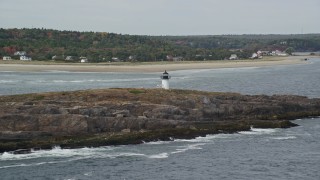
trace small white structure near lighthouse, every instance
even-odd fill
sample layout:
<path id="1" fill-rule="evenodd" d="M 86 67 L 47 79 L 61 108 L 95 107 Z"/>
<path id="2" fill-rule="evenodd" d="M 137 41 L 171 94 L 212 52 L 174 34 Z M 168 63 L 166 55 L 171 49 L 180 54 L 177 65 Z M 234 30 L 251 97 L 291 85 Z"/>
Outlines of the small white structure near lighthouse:
<path id="1" fill-rule="evenodd" d="M 169 89 L 169 79 L 171 78 L 167 72 L 166 71 L 160 76 L 162 80 L 162 88 L 165 89 Z"/>

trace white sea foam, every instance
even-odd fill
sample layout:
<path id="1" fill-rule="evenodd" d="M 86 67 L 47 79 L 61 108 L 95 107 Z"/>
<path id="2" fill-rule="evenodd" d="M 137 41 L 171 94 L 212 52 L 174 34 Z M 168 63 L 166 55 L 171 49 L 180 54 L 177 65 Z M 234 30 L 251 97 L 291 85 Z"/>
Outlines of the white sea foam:
<path id="1" fill-rule="evenodd" d="M 7 166 L 0 166 L 0 169 L 13 167 L 32 166 L 37 166 L 45 164 L 52 164 L 61 163 L 91 158 L 90 159 L 100 158 L 98 159 L 105 158 L 109 158 L 114 159 L 112 158 L 129 157 L 144 157 L 154 159 L 168 158 L 168 153 L 162 153 L 149 155 L 141 153 L 131 152 L 123 152 L 120 147 L 111 147 L 107 146 L 107 147 L 92 148 L 70 149 L 61 149 L 60 147 L 56 147 L 51 150 L 44 150 L 32 151 L 28 154 L 15 154 L 6 152 L 0 155 L 0 161 L 11 161 L 32 159 L 49 158 L 59 158 L 55 161 L 46 161 L 37 163 L 29 164 L 18 164 Z M 189 149 L 193 149 L 190 146 Z"/>
<path id="2" fill-rule="evenodd" d="M 4 152 L 5 153 L 1 154 L 0 159 L 1 160 L 7 159 L 11 157 L 12 156 L 14 155 L 12 153 Z"/>
<path id="3" fill-rule="evenodd" d="M 146 156 L 149 158 L 152 159 L 161 159 L 168 158 L 169 154 L 168 156 L 168 153 L 162 153 L 158 154 Z"/>
<path id="4" fill-rule="evenodd" d="M 11 165 L 3 166 L 0 165 L 0 169 L 3 169 L 20 167 L 39 166 L 47 164 L 58 164 L 75 161 L 86 159 L 99 158 L 99 159 L 104 158 L 112 158 L 110 159 L 121 157 L 130 157 L 137 156 L 153 158 L 160 158 L 164 155 L 160 155 L 162 154 L 148 156 L 144 154 L 134 153 L 108 153 L 110 154 L 102 153 L 95 153 L 93 152 L 92 154 L 88 155 L 83 154 L 82 156 L 74 157 L 67 157 L 66 159 L 66 156 L 57 156 L 66 160 L 48 161 L 41 162 L 35 163 L 25 164 L 23 163 L 19 164 L 15 164 Z M 9 154 L 9 156 L 14 156 L 14 158 L 11 157 L 6 159 L 1 159 L 0 161 L 1 163 L 1 160 L 22 160 L 31 158 L 21 158 L 21 155 L 19 159 L 16 155 L 15 155 L 8 153 L 4 153 L 5 155 Z M 39 156 L 41 155 L 37 156 L 40 158 L 40 157 L 44 158 L 46 156 Z M 90 175 L 89 173 L 88 176 Z"/>
<path id="5" fill-rule="evenodd" d="M 92 176 L 93 172 L 87 172 L 83 174 L 85 175 L 83 176 Z"/>
<path id="6" fill-rule="evenodd" d="M 0 80 L 0 84 L 13 83 L 15 83 L 19 81 L 9 80 Z"/>
<path id="7" fill-rule="evenodd" d="M 238 136 L 238 134 L 217 134 L 213 135 L 209 135 L 209 136 L 213 136 L 214 139 L 221 139 L 232 138 L 236 136 Z"/>
<path id="8" fill-rule="evenodd" d="M 296 136 L 286 136 L 284 137 L 274 137 L 271 139 L 279 140 L 283 140 L 296 139 Z"/>
<path id="9" fill-rule="evenodd" d="M 248 135 L 253 135 L 262 134 L 262 133 L 251 131 L 242 131 L 238 132 L 239 134 Z"/>
<path id="10" fill-rule="evenodd" d="M 177 150 L 170 153 L 173 154 L 181 153 L 185 152 L 189 150 L 200 150 L 203 148 L 199 147 L 205 145 L 205 143 L 199 143 L 197 144 L 189 144 L 185 146 L 182 146 L 176 149 Z"/>
<path id="11" fill-rule="evenodd" d="M 90 148 L 72 149 L 62 149 L 59 147 L 55 147 L 51 150 L 47 150 L 39 151 L 32 151 L 34 152 L 30 154 L 32 155 L 32 154 L 36 155 L 38 154 L 42 157 L 53 157 L 51 156 L 58 157 L 68 157 L 79 156 L 83 156 L 88 155 L 92 153 L 92 149 Z"/>
<path id="12" fill-rule="evenodd" d="M 127 157 L 142 156 L 147 156 L 144 154 L 139 153 L 123 152 L 119 152 L 121 153 L 116 153 L 106 154 L 103 156 L 102 157 L 114 158 L 123 157 Z"/>
<path id="13" fill-rule="evenodd" d="M 215 135 L 209 135 L 202 137 L 200 136 L 193 139 L 177 139 L 173 140 L 176 142 L 195 142 L 193 143 L 202 142 L 210 142 L 211 140 L 216 138 Z"/>
<path id="14" fill-rule="evenodd" d="M 196 142 L 194 143 L 201 142 L 213 142 L 211 141 L 215 139 L 230 138 L 236 136 L 236 134 L 215 134 L 213 135 L 207 135 L 203 137 L 197 137 L 193 139 L 176 139 L 173 141 L 180 142 Z"/>
<path id="15" fill-rule="evenodd" d="M 45 150 L 33 151 L 28 154 L 15 154 L 6 152 L 0 155 L 0 161 L 17 161 L 30 159 L 51 158 L 59 158 L 55 161 L 45 161 L 36 163 L 24 164 L 25 163 L 4 166 L 0 166 L 0 169 L 29 166 L 38 166 L 46 164 L 55 164 L 69 162 L 86 159 L 93 158 L 115 158 L 120 157 L 141 156 L 146 157 L 146 155 L 144 154 L 125 152 L 113 152 L 117 147 L 108 147 L 92 148 L 70 149 L 61 149 L 60 147 L 56 147 L 51 150 Z"/>
<path id="16" fill-rule="evenodd" d="M 210 141 L 202 137 L 196 137 L 198 138 L 190 139 L 176 139 L 173 141 L 178 142 L 195 142 L 193 143 L 202 142 L 206 142 Z"/>
<path id="17" fill-rule="evenodd" d="M 5 166 L 0 166 L 0 169 L 15 168 L 16 167 L 22 167 L 31 166 L 23 163 L 22 164 L 18 164 Z"/>
<path id="18" fill-rule="evenodd" d="M 77 180 L 75 179 L 77 178 L 74 177 L 65 179 L 63 180 Z"/>
<path id="19" fill-rule="evenodd" d="M 154 141 L 150 142 L 146 142 L 143 144 L 150 145 L 157 145 L 168 144 L 172 142 L 170 141 Z"/>
<path id="20" fill-rule="evenodd" d="M 270 134 L 276 132 L 276 129 L 265 129 L 255 128 L 251 128 L 251 130 L 249 131 L 240 131 L 239 134 L 251 135 L 255 135 Z"/>
<path id="21" fill-rule="evenodd" d="M 276 132 L 276 129 L 267 129 L 255 128 L 251 128 L 251 131 L 265 133 L 272 133 Z"/>
<path id="22" fill-rule="evenodd" d="M 71 157 L 89 157 L 93 156 L 101 151 L 105 152 L 106 151 L 114 149 L 115 148 L 111 147 L 105 148 L 107 147 L 99 148 L 90 148 L 70 149 L 62 149 L 59 147 L 54 147 L 53 149 L 49 150 L 45 150 L 31 151 L 31 153 L 25 154 L 15 154 L 6 152 L 1 155 L 0 156 L 0 161 L 3 160 L 14 160 L 33 159 L 47 157 L 62 157 L 66 158 Z"/>
<path id="23" fill-rule="evenodd" d="M 61 161 L 48 161 L 36 163 L 24 164 L 25 163 L 20 164 L 16 164 L 4 166 L 0 166 L 0 169 L 14 168 L 18 167 L 22 167 L 37 166 L 48 164 L 58 164 L 68 162 L 74 161 L 82 159 L 86 159 L 84 158 L 74 158 L 70 159 Z"/>

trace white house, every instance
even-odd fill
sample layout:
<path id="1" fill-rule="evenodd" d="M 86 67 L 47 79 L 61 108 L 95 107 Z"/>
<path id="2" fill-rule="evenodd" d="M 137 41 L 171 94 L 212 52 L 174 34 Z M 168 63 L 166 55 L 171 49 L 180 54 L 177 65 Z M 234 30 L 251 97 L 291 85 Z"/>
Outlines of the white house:
<path id="1" fill-rule="evenodd" d="M 273 51 L 271 53 L 272 56 L 288 56 L 288 54 L 284 52 L 277 50 Z"/>
<path id="2" fill-rule="evenodd" d="M 24 51 L 17 51 L 13 54 L 16 56 L 26 56 L 26 52 Z"/>
<path id="3" fill-rule="evenodd" d="M 183 59 L 183 57 L 182 56 L 178 56 L 174 57 L 171 55 L 167 55 L 166 58 L 168 61 L 182 61 Z M 197 55 L 196 54 L 196 56 L 197 56 Z"/>
<path id="4" fill-rule="evenodd" d="M 112 61 L 116 62 L 120 62 L 121 60 L 117 57 L 112 57 Z"/>
<path id="5" fill-rule="evenodd" d="M 281 53 L 277 53 L 277 56 L 288 56 L 288 54 L 284 52 L 279 52 Z"/>
<path id="6" fill-rule="evenodd" d="M 88 59 L 81 59 L 80 62 L 83 63 L 87 63 L 88 61 Z"/>
<path id="7" fill-rule="evenodd" d="M 85 57 L 80 56 L 82 57 L 80 57 L 80 62 L 83 63 L 87 63 L 88 61 L 89 60 Z"/>
<path id="8" fill-rule="evenodd" d="M 129 61 L 135 61 L 136 59 L 136 57 L 132 55 L 131 54 L 128 58 Z"/>
<path id="9" fill-rule="evenodd" d="M 257 51 L 257 53 L 253 53 L 251 57 L 249 58 L 252 59 L 262 59 L 263 58 L 262 53 L 261 51 Z"/>
<path id="10" fill-rule="evenodd" d="M 30 57 L 24 56 L 20 56 L 20 60 L 25 61 L 31 61 L 33 59 Z"/>
<path id="11" fill-rule="evenodd" d="M 74 60 L 73 56 L 68 56 L 64 59 L 67 61 L 71 61 Z"/>
<path id="12" fill-rule="evenodd" d="M 11 60 L 13 59 L 9 56 L 3 56 L 3 58 L 1 59 L 6 60 Z"/>
<path id="13" fill-rule="evenodd" d="M 251 57 L 251 59 L 255 59 L 258 58 L 258 54 L 257 53 L 253 53 Z"/>
<path id="14" fill-rule="evenodd" d="M 229 59 L 230 60 L 237 60 L 238 58 L 239 57 L 235 54 L 231 54 L 231 55 Z"/>
<path id="15" fill-rule="evenodd" d="M 257 52 L 259 56 L 259 52 L 261 56 L 270 56 L 271 54 L 271 52 L 269 51 L 264 50 L 260 50 Z"/>

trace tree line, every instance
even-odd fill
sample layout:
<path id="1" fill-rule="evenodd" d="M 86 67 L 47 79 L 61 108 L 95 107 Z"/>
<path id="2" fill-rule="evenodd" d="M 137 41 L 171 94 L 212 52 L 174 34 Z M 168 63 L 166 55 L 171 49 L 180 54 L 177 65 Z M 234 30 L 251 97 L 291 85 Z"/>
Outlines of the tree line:
<path id="1" fill-rule="evenodd" d="M 320 34 L 296 35 L 231 35 L 209 36 L 149 36 L 127 35 L 103 32 L 89 32 L 67 31 L 62 31 L 50 29 L 41 29 L 37 28 L 29 29 L 4 29 L 0 28 L 0 57 L 5 56 L 12 56 L 17 51 L 24 51 L 35 60 L 52 60 L 52 56 L 57 60 L 63 61 L 68 56 L 76 57 L 74 59 L 81 57 L 86 57 L 91 62 L 107 62 L 116 60 L 127 61 L 163 61 L 168 59 L 168 57 L 179 57 L 184 60 L 219 60 L 226 59 L 232 54 L 237 54 L 239 58 L 246 58 L 250 57 L 252 53 L 261 50 L 273 50 L 277 49 L 283 51 L 290 48 L 290 51 L 320 51 Z"/>

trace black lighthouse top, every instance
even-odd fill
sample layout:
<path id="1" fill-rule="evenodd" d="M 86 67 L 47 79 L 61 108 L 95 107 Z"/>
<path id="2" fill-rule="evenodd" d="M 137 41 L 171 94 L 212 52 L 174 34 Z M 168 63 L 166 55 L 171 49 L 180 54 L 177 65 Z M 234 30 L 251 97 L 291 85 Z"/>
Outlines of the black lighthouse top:
<path id="1" fill-rule="evenodd" d="M 162 80 L 163 79 L 170 79 L 171 78 L 165 69 L 165 72 L 160 76 Z"/>

